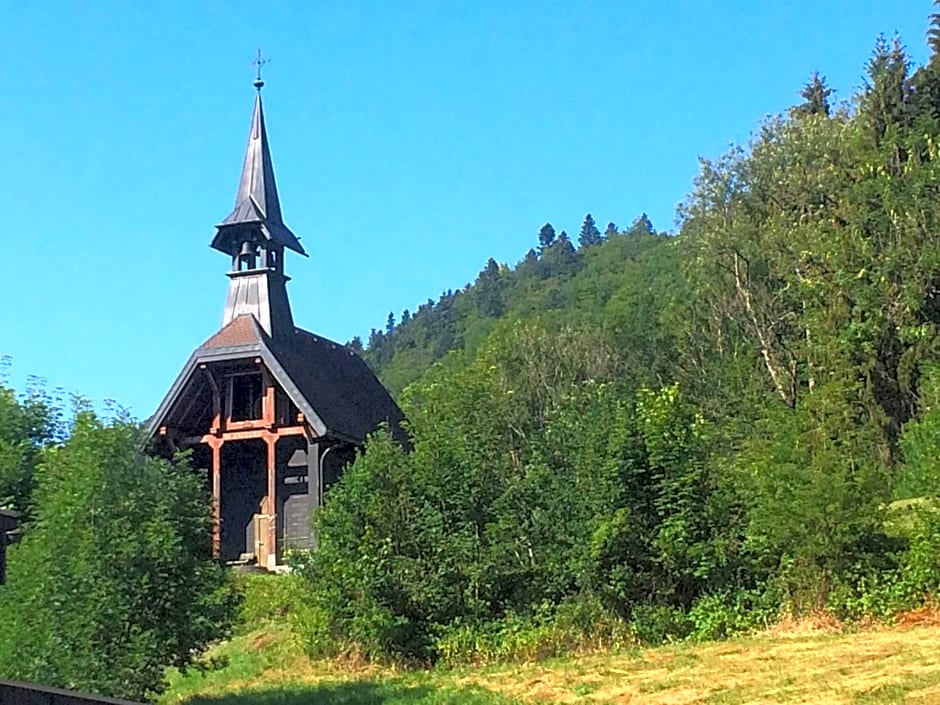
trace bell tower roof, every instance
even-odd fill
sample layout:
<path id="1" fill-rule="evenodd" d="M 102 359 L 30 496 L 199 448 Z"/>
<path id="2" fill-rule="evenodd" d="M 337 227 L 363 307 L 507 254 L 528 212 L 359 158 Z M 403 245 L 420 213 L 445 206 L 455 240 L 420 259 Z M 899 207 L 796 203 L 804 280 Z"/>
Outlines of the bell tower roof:
<path id="1" fill-rule="evenodd" d="M 241 316 L 251 316 L 271 339 L 289 338 L 295 333 L 286 285 L 289 279 L 285 274 L 284 256 L 287 249 L 306 255 L 296 236 L 283 222 L 266 131 L 261 98 L 262 81 L 260 69 L 264 62 L 259 51 L 257 76 L 254 85 L 257 90 L 247 148 L 235 203 L 233 210 L 217 228 L 211 247 L 230 255 L 232 266 L 228 274 L 230 281 L 222 322 L 225 327 Z"/>
<path id="2" fill-rule="evenodd" d="M 244 240 L 246 232 L 254 232 L 258 240 L 266 241 L 306 256 L 306 252 L 293 232 L 284 224 L 276 184 L 265 124 L 260 90 L 264 85 L 259 76 L 254 84 L 257 90 L 248 142 L 240 180 L 233 210 L 219 225 L 217 232 L 211 244 L 213 248 L 234 256 Z"/>

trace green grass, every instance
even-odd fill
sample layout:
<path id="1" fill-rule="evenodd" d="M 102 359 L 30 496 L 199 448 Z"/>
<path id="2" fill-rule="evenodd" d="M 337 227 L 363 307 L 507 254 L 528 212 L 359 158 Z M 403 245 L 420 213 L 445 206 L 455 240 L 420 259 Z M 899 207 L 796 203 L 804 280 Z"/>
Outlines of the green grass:
<path id="1" fill-rule="evenodd" d="M 454 703 L 473 705 L 511 705 L 520 701 L 475 684 L 460 685 L 439 683 L 433 672 L 417 672 L 400 673 L 311 662 L 304 657 L 285 625 L 273 623 L 258 631 L 240 635 L 209 653 L 210 667 L 206 670 L 191 669 L 184 673 L 170 671 L 169 688 L 160 699 L 160 703 L 185 703 L 189 705 L 260 705 L 270 703 L 284 705 L 439 705 Z"/>
<path id="2" fill-rule="evenodd" d="M 438 705 L 462 703 L 468 705 L 502 705 L 513 701 L 479 687 L 454 688 L 439 688 L 432 685 L 410 685 L 404 682 L 380 681 L 336 681 L 307 686 L 297 684 L 284 686 L 273 686 L 210 696 L 198 696 L 186 701 L 191 705 L 413 705 Z"/>
<path id="3" fill-rule="evenodd" d="M 510 665 L 404 672 L 353 663 L 310 662 L 295 643 L 285 624 L 274 621 L 255 632 L 240 635 L 210 652 L 217 666 L 206 672 L 170 673 L 170 688 L 161 699 L 162 705 L 259 705 L 266 703 L 293 705 L 440 705 L 451 702 L 472 705 L 508 705 L 514 703 L 641 703 L 655 705 L 774 703 L 816 703 L 820 705 L 908 703 L 940 703 L 940 626 L 933 624 L 864 630 L 852 634 L 792 627 L 725 642 L 695 645 L 687 644 Z"/>

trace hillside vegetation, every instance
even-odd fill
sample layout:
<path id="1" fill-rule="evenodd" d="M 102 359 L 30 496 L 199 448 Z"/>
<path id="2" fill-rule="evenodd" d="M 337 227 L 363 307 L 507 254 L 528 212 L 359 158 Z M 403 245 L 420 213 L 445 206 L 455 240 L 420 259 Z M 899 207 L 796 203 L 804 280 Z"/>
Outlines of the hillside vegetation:
<path id="1" fill-rule="evenodd" d="M 940 588 L 940 520 L 935 501 L 940 485 L 940 327 L 940 18 L 934 17 L 930 35 L 935 51 L 928 64 L 915 69 L 899 40 L 879 39 L 864 69 L 863 88 L 848 102 L 833 106 L 826 81 L 816 73 L 801 92 L 802 102 L 759 124 L 750 143 L 703 162 L 691 192 L 680 208 L 680 231 L 674 236 L 659 235 L 644 215 L 623 232 L 611 223 L 603 234 L 588 215 L 575 244 L 546 223 L 534 248 L 512 269 L 489 260 L 473 284 L 390 319 L 384 332 L 374 331 L 363 354 L 401 399 L 414 449 L 406 453 L 381 433 L 373 437 L 318 514 L 319 551 L 295 560 L 308 589 L 296 631 L 311 656 L 329 656 L 355 649 L 370 660 L 449 664 L 516 657 L 534 643 L 551 655 L 589 644 L 723 638 L 792 615 L 823 611 L 841 619 L 884 618 L 919 605 Z"/>
<path id="2" fill-rule="evenodd" d="M 311 663 L 282 628 L 273 627 L 246 634 L 210 652 L 218 660 L 228 659 L 228 666 L 206 674 L 172 675 L 170 688 L 159 701 L 165 705 L 259 705 L 278 702 L 283 705 L 378 705 L 459 703 L 473 705 L 508 705 L 512 703 L 646 703 L 650 705 L 761 703 L 816 703 L 820 705 L 899 703 L 931 703 L 940 701 L 940 655 L 936 650 L 940 626 L 920 626 L 885 630 L 866 630 L 849 634 L 799 627 L 707 645 L 674 645 L 615 654 L 609 653 L 489 668 L 404 672 L 350 665 Z"/>
<path id="3" fill-rule="evenodd" d="M 863 86 L 850 100 L 835 106 L 824 78 L 812 75 L 797 103 L 757 126 L 750 142 L 703 161 L 672 236 L 658 232 L 644 215 L 623 229 L 586 218 L 575 240 L 545 223 L 537 243 L 513 268 L 489 260 L 473 283 L 390 319 L 366 341 L 350 340 L 392 389 L 407 415 L 408 449 L 382 429 L 369 439 L 314 517 L 318 549 L 289 555 L 293 575 L 244 582 L 240 634 L 200 661 L 205 646 L 229 634 L 238 597 L 230 576 L 210 557 L 211 501 L 185 453 L 168 462 L 141 455 L 134 422 L 118 414 L 104 421 L 80 406 L 69 422 L 54 399 L 0 388 L 0 503 L 24 512 L 24 539 L 11 553 L 9 584 L 0 589 L 0 675 L 138 698 L 157 696 L 166 666 L 197 667 L 174 677 L 169 701 L 197 694 L 202 702 L 507 702 L 520 700 L 686 702 L 938 702 L 937 626 L 907 631 L 872 628 L 926 610 L 940 592 L 940 20 L 931 17 L 929 63 L 914 67 L 899 40 L 879 39 L 863 69 Z M 766 629 L 809 616 L 867 632 L 784 637 Z M 356 664 L 355 677 L 336 670 L 337 663 Z"/>

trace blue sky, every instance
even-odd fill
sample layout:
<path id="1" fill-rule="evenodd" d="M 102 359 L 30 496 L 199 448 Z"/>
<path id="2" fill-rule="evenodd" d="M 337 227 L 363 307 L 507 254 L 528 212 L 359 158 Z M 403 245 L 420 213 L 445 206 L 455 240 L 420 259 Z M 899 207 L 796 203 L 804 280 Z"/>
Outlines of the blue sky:
<path id="1" fill-rule="evenodd" d="M 690 189 L 699 156 L 718 156 L 733 142 L 744 142 L 763 116 L 787 109 L 814 69 L 825 75 L 841 100 L 854 94 L 877 33 L 900 33 L 916 63 L 924 62 L 929 0 L 762 0 L 505 2 L 456 0 L 379 2 L 20 2 L 0 0 L 5 94 L 0 124 L 4 140 L 0 274 L 0 355 L 13 356 L 12 384 L 21 389 L 28 374 L 98 401 L 113 398 L 140 417 L 149 416 L 192 349 L 218 328 L 227 285 L 227 257 L 208 248 L 215 227 L 233 205 L 253 99 L 251 59 L 259 45 L 272 60 L 265 70 L 265 113 L 285 219 L 312 256 L 286 262 L 296 323 L 340 342 L 383 326 L 386 317 L 473 279 L 488 257 L 514 264 L 534 242 L 545 220 L 575 235 L 585 213 L 624 226 L 645 210 L 659 229 L 673 229 L 675 208 Z"/>

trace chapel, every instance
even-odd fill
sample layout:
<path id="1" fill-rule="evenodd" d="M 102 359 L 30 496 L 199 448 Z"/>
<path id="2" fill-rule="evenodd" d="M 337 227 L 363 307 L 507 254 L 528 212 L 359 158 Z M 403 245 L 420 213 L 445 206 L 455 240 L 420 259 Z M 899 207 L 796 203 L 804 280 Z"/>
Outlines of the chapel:
<path id="1" fill-rule="evenodd" d="M 385 424 L 400 439 L 402 412 L 372 371 L 352 349 L 295 326 L 286 284 L 285 261 L 287 253 L 308 256 L 299 239 L 284 222 L 275 179 L 261 99 L 262 82 L 259 71 L 249 137 L 234 208 L 217 227 L 211 247 L 227 256 L 230 267 L 221 328 L 194 350 L 146 427 L 154 451 L 166 455 L 190 448 L 196 468 L 207 468 L 215 515 L 213 547 L 217 556 L 227 562 L 273 569 L 282 564 L 285 550 L 315 548 L 312 518 L 327 492 L 368 435 Z"/>

